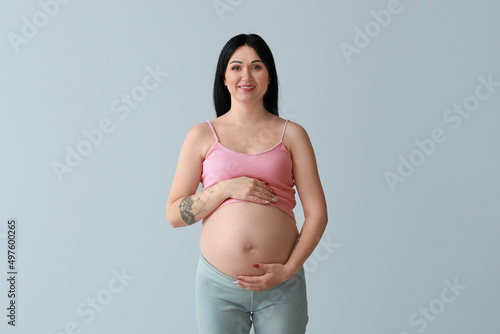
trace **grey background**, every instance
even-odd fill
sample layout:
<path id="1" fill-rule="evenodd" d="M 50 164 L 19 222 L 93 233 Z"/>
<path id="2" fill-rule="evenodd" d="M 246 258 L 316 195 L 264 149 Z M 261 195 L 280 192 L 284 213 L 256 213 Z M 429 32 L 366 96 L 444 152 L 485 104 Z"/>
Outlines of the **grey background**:
<path id="1" fill-rule="evenodd" d="M 387 8 L 390 1 L 259 1 L 220 0 L 227 11 L 217 10 L 213 1 L 68 1 L 44 16 L 41 5 L 55 1 L 0 1 L 1 34 L 0 45 L 0 142 L 1 152 L 0 265 L 6 275 L 6 230 L 9 217 L 18 219 L 18 315 L 16 328 L 6 325 L 7 281 L 1 278 L 2 333 L 196 333 L 193 292 L 200 225 L 173 230 L 166 221 L 164 209 L 181 143 L 190 126 L 215 117 L 210 96 L 217 57 L 226 40 L 239 33 L 258 33 L 268 42 L 276 58 L 281 90 L 281 115 L 306 127 L 314 146 L 329 207 L 329 224 L 321 244 L 306 264 L 310 317 L 308 333 L 440 333 L 500 333 L 499 279 L 498 164 L 500 86 L 454 129 L 444 118 L 446 111 L 475 93 L 480 77 L 500 82 L 499 2 L 493 0 L 471 1 L 401 0 L 398 14 L 392 14 L 390 22 L 373 33 L 369 44 L 347 58 L 341 50 L 342 42 L 355 46 L 356 28 L 377 28 L 373 14 Z M 54 161 L 65 164 L 67 146 L 75 149 L 85 137 L 81 131 L 97 128 L 103 119 L 108 119 L 114 127 L 81 163 L 59 180 L 53 168 Z M 408 177 L 391 188 L 383 173 L 398 173 L 399 155 L 406 159 L 418 148 L 414 141 L 428 139 L 435 128 L 441 128 L 446 138 Z M 127 116 L 113 111 L 111 103 L 141 86 L 148 68 L 170 73 Z M 15 47 L 13 33 L 23 39 L 24 19 L 39 22 L 38 32 Z M 454 302 L 444 303 L 441 292 L 448 287 L 446 282 L 458 282 L 462 290 L 444 294 Z M 90 321 L 88 300 L 106 301 Z M 118 271 L 130 277 L 117 293 L 118 282 L 113 279 Z M 303 218 L 300 205 L 295 210 L 299 224 Z"/>

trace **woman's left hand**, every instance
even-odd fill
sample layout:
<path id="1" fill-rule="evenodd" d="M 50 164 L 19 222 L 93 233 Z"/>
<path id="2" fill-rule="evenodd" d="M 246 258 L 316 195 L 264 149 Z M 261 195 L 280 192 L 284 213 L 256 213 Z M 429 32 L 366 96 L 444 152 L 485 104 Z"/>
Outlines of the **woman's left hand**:
<path id="1" fill-rule="evenodd" d="M 282 282 L 292 278 L 294 274 L 287 266 L 279 263 L 264 264 L 262 263 L 257 263 L 252 265 L 254 268 L 264 270 L 265 274 L 253 276 L 245 275 L 239 275 L 233 283 L 241 287 L 251 291 L 260 291 L 264 290 L 269 289 Z"/>

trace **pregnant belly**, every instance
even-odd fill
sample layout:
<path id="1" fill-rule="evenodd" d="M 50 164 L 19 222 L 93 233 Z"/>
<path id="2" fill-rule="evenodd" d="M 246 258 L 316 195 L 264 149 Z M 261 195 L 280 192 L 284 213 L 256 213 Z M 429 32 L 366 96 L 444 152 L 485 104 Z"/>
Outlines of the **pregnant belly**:
<path id="1" fill-rule="evenodd" d="M 200 251 L 207 261 L 224 274 L 233 277 L 240 275 L 262 275 L 263 271 L 252 267 L 252 263 L 285 263 L 290 255 L 298 235 L 298 231 L 294 220 L 280 209 L 271 205 L 263 205 L 246 202 L 238 202 L 221 207 L 204 221 L 200 239 Z"/>

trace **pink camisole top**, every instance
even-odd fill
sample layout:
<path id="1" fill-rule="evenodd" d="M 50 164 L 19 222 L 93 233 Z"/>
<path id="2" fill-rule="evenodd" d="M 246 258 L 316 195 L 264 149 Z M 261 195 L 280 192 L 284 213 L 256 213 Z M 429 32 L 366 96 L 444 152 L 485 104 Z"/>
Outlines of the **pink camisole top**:
<path id="1" fill-rule="evenodd" d="M 292 160 L 289 152 L 283 143 L 283 139 L 288 122 L 288 119 L 285 123 L 280 141 L 272 147 L 262 152 L 251 154 L 242 153 L 231 150 L 220 143 L 218 136 L 211 122 L 207 121 L 211 128 L 216 141 L 207 153 L 203 162 L 203 168 L 201 180 L 204 189 L 212 186 L 222 181 L 243 176 L 254 178 L 266 182 L 280 201 L 267 204 L 275 206 L 282 210 L 295 220 L 293 209 L 296 205 L 295 196 L 294 181 L 292 171 Z M 245 201 L 232 198 L 228 198 L 216 209 L 229 204 L 236 203 Z"/>

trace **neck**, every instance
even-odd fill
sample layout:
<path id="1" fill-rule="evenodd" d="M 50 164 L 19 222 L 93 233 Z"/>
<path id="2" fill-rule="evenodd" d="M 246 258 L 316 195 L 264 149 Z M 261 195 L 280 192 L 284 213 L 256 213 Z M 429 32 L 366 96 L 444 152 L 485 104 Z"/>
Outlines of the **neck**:
<path id="1" fill-rule="evenodd" d="M 259 103 L 242 103 L 238 101 L 232 101 L 231 108 L 226 114 L 230 117 L 236 122 L 240 124 L 248 124 L 255 123 L 271 115 L 264 107 L 262 101 Z"/>

